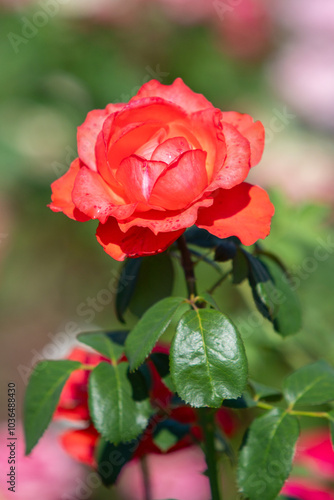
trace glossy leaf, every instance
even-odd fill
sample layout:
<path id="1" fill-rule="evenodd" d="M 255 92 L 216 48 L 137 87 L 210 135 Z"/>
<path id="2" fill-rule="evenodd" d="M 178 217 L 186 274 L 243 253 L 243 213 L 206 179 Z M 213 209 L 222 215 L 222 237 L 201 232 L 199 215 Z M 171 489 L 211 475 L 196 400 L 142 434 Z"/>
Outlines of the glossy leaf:
<path id="1" fill-rule="evenodd" d="M 174 269 L 171 257 L 166 251 L 160 254 L 148 257 L 144 257 L 139 271 L 135 289 L 130 301 L 129 306 L 130 311 L 137 316 L 140 317 L 152 306 L 159 301 L 166 297 L 169 297 L 172 293 L 174 281 Z"/>
<path id="2" fill-rule="evenodd" d="M 133 295 L 135 290 L 138 277 L 142 262 L 142 258 L 138 258 L 136 259 L 127 259 L 124 264 L 121 271 L 117 287 L 115 307 L 117 317 L 120 322 L 125 323 L 124 314 L 128 308 L 131 299 Z"/>
<path id="3" fill-rule="evenodd" d="M 106 440 L 115 444 L 129 441 L 137 437 L 146 427 L 151 410 L 148 401 L 137 402 L 132 399 L 132 388 L 127 376 L 128 363 L 123 362 L 114 366 L 102 361 L 92 372 L 89 379 L 89 404 L 90 414 L 95 427 L 98 431 Z"/>
<path id="4" fill-rule="evenodd" d="M 26 391 L 24 405 L 24 427 L 26 446 L 26 454 L 29 454 L 42 436 L 50 423 L 55 410 L 63 388 L 65 384 L 72 372 L 80 367 L 81 363 L 75 361 L 63 360 L 54 360 L 50 361 L 42 361 L 36 367 L 30 378 Z"/>
<path id="5" fill-rule="evenodd" d="M 185 299 L 178 297 L 170 297 L 165 299 L 164 299 L 153 306 L 145 313 L 134 328 L 130 333 L 126 341 L 126 354 L 129 361 L 131 370 L 135 369 L 143 363 L 160 337 L 166 330 L 181 305 Z"/>
<path id="6" fill-rule="evenodd" d="M 283 271 L 280 265 L 268 257 L 262 256 L 261 260 L 265 265 L 274 281 L 277 292 L 273 297 L 273 298 L 279 306 L 278 311 L 274 316 L 274 327 L 277 332 L 286 337 L 299 331 L 302 325 L 302 317 L 300 304 L 297 296 L 292 289 L 290 284 L 288 275 Z"/>
<path id="7" fill-rule="evenodd" d="M 318 361 L 318 362 L 305 366 L 290 375 L 284 382 L 284 397 L 291 406 L 300 405 L 316 405 L 325 403 L 334 400 L 334 369 L 324 361 Z"/>
<path id="8" fill-rule="evenodd" d="M 241 450 L 238 469 L 238 481 L 239 487 L 244 496 L 250 500 L 275 500 L 291 471 L 296 442 L 299 436 L 299 423 L 297 418 L 280 409 L 274 409 L 268 413 L 254 420 L 250 428 L 246 444 Z"/>
<path id="9" fill-rule="evenodd" d="M 111 360 L 116 361 L 120 358 L 124 350 L 123 346 L 120 345 L 113 342 L 108 334 L 104 332 L 94 332 L 90 333 L 82 333 L 77 336 L 78 340 L 84 344 L 90 346 L 98 352 L 103 355 L 107 358 Z"/>
<path id="10" fill-rule="evenodd" d="M 189 311 L 180 320 L 171 348 L 171 374 L 178 394 L 185 401 L 195 407 L 209 406 L 214 407 L 220 407 L 224 398 L 238 398 L 245 388 L 247 381 L 247 361 L 241 337 L 232 322 L 224 315 L 218 311 L 206 309 L 200 309 L 196 311 Z"/>

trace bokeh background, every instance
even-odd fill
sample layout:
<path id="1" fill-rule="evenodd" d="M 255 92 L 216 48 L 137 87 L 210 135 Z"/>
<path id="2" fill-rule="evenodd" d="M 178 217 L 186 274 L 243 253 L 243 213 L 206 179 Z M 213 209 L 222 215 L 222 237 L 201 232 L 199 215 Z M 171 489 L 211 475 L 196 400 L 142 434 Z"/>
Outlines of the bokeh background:
<path id="1" fill-rule="evenodd" d="M 43 358 L 62 357 L 78 331 L 120 327 L 115 317 L 113 300 L 101 302 L 99 292 L 109 288 L 119 266 L 106 255 L 94 238 L 95 222 L 79 224 L 49 210 L 50 183 L 65 172 L 76 155 L 76 129 L 91 108 L 104 108 L 108 102 L 124 102 L 133 96 L 142 84 L 154 77 L 167 85 L 179 76 L 195 91 L 202 93 L 219 108 L 249 113 L 266 125 L 267 143 L 264 156 L 250 180 L 268 189 L 276 208 L 271 234 L 263 244 L 264 248 L 278 254 L 287 263 L 302 305 L 303 327 L 300 333 L 283 341 L 255 311 L 247 286 L 231 287 L 225 283 L 214 295 L 239 326 L 246 344 L 252 378 L 279 387 L 284 375 L 307 363 L 322 357 L 334 365 L 333 297 L 334 254 L 333 202 L 334 198 L 334 4 L 332 0 L 176 0 L 0 0 L 0 56 L 1 60 L 0 95 L 0 206 L 1 398 L 5 397 L 8 381 L 16 381 L 20 408 L 27 379 L 34 363 Z M 209 288 L 215 281 L 215 273 L 201 264 L 198 269 L 201 290 Z M 112 498 L 114 494 L 92 487 L 91 498 Z M 180 272 L 176 269 L 175 291 L 182 286 Z M 6 420 L 6 409 L 1 405 L 1 420 Z M 61 500 L 61 493 L 56 493 L 50 500 Z"/>

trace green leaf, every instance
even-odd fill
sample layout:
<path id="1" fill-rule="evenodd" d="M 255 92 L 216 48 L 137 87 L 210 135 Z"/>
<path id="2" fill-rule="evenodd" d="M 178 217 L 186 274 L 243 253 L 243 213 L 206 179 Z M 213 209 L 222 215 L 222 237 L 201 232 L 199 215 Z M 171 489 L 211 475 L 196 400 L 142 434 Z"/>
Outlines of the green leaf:
<path id="1" fill-rule="evenodd" d="M 166 297 L 169 297 L 172 293 L 174 281 L 174 269 L 171 257 L 167 252 L 162 252 L 164 253 L 148 257 L 144 257 L 139 271 L 135 289 L 129 304 L 129 308 L 133 314 L 140 317 L 152 306 L 159 301 Z"/>
<path id="2" fill-rule="evenodd" d="M 90 333 L 82 333 L 77 336 L 78 340 L 84 344 L 91 347 L 104 356 L 109 359 L 116 362 L 122 355 L 124 350 L 123 346 L 120 345 L 112 341 L 108 334 L 104 332 L 94 332 Z"/>
<path id="3" fill-rule="evenodd" d="M 142 258 L 138 258 L 134 259 L 127 259 L 123 265 L 117 287 L 115 307 L 117 317 L 120 322 L 125 323 L 124 314 L 128 308 L 131 299 L 134 293 L 136 286 L 140 269 L 142 264 Z"/>
<path id="4" fill-rule="evenodd" d="M 138 445 L 138 441 L 134 440 L 127 443 L 121 443 L 117 445 L 107 442 L 102 437 L 99 441 L 97 452 L 97 471 L 104 485 L 108 487 L 115 483 L 124 465 L 131 460 Z"/>
<path id="5" fill-rule="evenodd" d="M 329 417 L 329 421 L 330 431 L 332 445 L 333 451 L 334 449 L 334 410 L 332 410 L 328 413 Z"/>
<path id="6" fill-rule="evenodd" d="M 279 310 L 279 301 L 277 297 L 277 290 L 273 280 L 265 265 L 258 259 L 247 252 L 244 252 L 249 262 L 249 276 L 248 274 L 249 283 L 251 287 L 255 303 L 260 313 L 265 317 L 271 321 L 273 321 Z"/>
<path id="7" fill-rule="evenodd" d="M 227 317 L 218 311 L 206 309 L 200 309 L 195 311 L 189 311 L 180 320 L 171 348 L 171 374 L 177 391 L 180 397 L 188 403 L 195 407 L 209 406 L 214 407 L 220 407 L 224 398 L 234 399 L 240 397 L 247 383 L 247 361 L 243 344 L 240 336 L 235 327 Z"/>
<path id="8" fill-rule="evenodd" d="M 290 284 L 288 275 L 283 271 L 280 265 L 268 257 L 262 256 L 261 260 L 265 265 L 274 281 L 277 292 L 273 297 L 273 301 L 275 300 L 279 307 L 278 312 L 274 316 L 274 329 L 284 337 L 295 333 L 299 331 L 302 325 L 302 317 L 300 304 L 297 296 L 292 289 Z"/>
<path id="9" fill-rule="evenodd" d="M 42 361 L 36 367 L 30 378 L 25 395 L 24 408 L 24 427 L 26 446 L 26 454 L 28 455 L 37 443 L 47 428 L 51 420 L 58 403 L 63 388 L 67 380 L 73 371 L 81 367 L 81 363 L 75 361 L 63 360 Z"/>
<path id="10" fill-rule="evenodd" d="M 259 400 L 264 399 L 270 401 L 277 401 L 281 399 L 282 397 L 282 393 L 278 389 L 267 386 L 256 382 L 250 379 L 249 383 L 252 388 L 254 392 L 254 398 L 255 400 Z"/>
<path id="11" fill-rule="evenodd" d="M 201 293 L 199 298 L 202 299 L 208 304 L 212 307 L 217 310 L 219 310 L 219 306 L 217 304 L 215 300 L 211 294 L 207 292 L 202 292 L 204 293 Z"/>
<path id="12" fill-rule="evenodd" d="M 150 413 L 150 406 L 148 401 L 135 402 L 132 398 L 132 388 L 127 376 L 128 363 L 123 362 L 116 365 L 111 365 L 103 361 L 93 370 L 89 379 L 89 404 L 90 414 L 97 430 L 106 440 L 115 444 L 129 441 L 137 437 L 146 427 Z"/>
<path id="13" fill-rule="evenodd" d="M 175 297 L 170 297 L 160 301 L 149 309 L 138 322 L 127 338 L 125 346 L 126 346 L 126 354 L 129 361 L 131 370 L 136 369 L 142 363 L 143 363 L 160 337 L 166 330 L 179 308 L 181 304 L 185 302 L 185 298 Z"/>
<path id="14" fill-rule="evenodd" d="M 238 247 L 233 238 L 226 238 L 222 240 L 221 241 L 216 248 L 214 260 L 220 262 L 226 262 L 234 258 L 237 252 Z"/>
<path id="15" fill-rule="evenodd" d="M 233 284 L 239 284 L 243 282 L 248 276 L 249 272 L 249 267 L 247 258 L 244 251 L 239 247 L 238 246 L 237 251 L 235 256 L 233 259 L 233 267 L 232 271 L 233 281 L 232 279 Z"/>
<path id="16" fill-rule="evenodd" d="M 296 442 L 299 436 L 299 423 L 297 418 L 280 409 L 274 409 L 268 413 L 254 420 L 250 428 L 246 444 L 241 450 L 238 469 L 238 484 L 244 496 L 250 500 L 275 500 L 291 471 L 295 447 Z"/>
<path id="17" fill-rule="evenodd" d="M 285 398 L 291 407 L 297 405 L 316 405 L 325 403 L 334 400 L 334 369 L 324 361 L 319 361 L 312 364 L 304 366 L 290 375 L 284 382 L 284 394 Z"/>

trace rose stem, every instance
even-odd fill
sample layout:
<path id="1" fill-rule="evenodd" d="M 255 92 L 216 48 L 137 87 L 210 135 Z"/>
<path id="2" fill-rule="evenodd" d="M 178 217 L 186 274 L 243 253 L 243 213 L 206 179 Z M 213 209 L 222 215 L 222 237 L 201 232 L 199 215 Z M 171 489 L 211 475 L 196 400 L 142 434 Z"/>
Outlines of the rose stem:
<path id="1" fill-rule="evenodd" d="M 144 485 L 145 499 L 146 500 L 152 500 L 151 489 L 149 474 L 149 472 L 146 455 L 145 457 L 144 455 L 140 460 L 141 467 L 143 480 Z"/>
<path id="2" fill-rule="evenodd" d="M 221 498 L 220 494 L 216 460 L 216 453 L 214 441 L 215 439 L 215 425 L 214 418 L 215 412 L 210 408 L 199 408 L 198 412 L 200 419 L 201 426 L 203 430 L 204 434 L 205 454 L 211 491 L 212 500 L 220 500 Z"/>
<path id="3" fill-rule="evenodd" d="M 191 255 L 187 246 L 186 241 L 184 235 L 183 235 L 177 239 L 178 246 L 181 254 L 181 263 L 184 270 L 185 277 L 189 296 L 190 299 L 197 296 L 196 284 L 196 280 L 194 272 L 194 263 L 192 262 Z"/>
<path id="4" fill-rule="evenodd" d="M 202 429 L 204 434 L 204 450 L 208 471 L 212 500 L 221 500 L 217 471 L 216 456 L 214 441 L 214 428 L 215 430 L 214 416 L 215 412 L 210 408 L 198 408 L 198 412 Z M 189 298 L 193 298 L 197 296 L 195 273 L 194 272 L 194 265 L 183 234 L 177 241 L 181 256 L 181 262 L 184 272 L 188 290 Z"/>

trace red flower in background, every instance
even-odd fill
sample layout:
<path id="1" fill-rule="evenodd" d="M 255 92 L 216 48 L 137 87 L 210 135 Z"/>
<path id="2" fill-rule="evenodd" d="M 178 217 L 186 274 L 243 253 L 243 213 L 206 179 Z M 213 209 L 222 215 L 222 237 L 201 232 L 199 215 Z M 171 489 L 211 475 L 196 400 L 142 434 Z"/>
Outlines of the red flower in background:
<path id="1" fill-rule="evenodd" d="M 293 473 L 284 486 L 281 494 L 301 500 L 334 500 L 334 489 L 332 484 L 334 475 L 334 454 L 330 434 L 328 429 L 316 429 L 302 434 L 297 444 L 297 448 L 294 463 L 302 470 L 303 468 L 306 473 L 299 477 Z"/>
<path id="2" fill-rule="evenodd" d="M 96 468 L 95 452 L 100 436 L 90 419 L 88 403 L 88 383 L 89 371 L 80 369 L 72 373 L 64 387 L 54 416 L 55 420 L 61 418 L 86 423 L 86 427 L 67 431 L 62 434 L 60 440 L 63 447 L 69 455 L 77 460 L 90 466 Z M 150 399 L 152 405 L 157 409 L 157 413 L 153 416 L 147 428 L 138 442 L 132 458 L 141 457 L 150 453 L 159 454 L 164 453 L 154 441 L 155 433 L 158 427 L 167 420 L 171 423 L 180 424 L 185 433 L 166 451 L 170 453 L 191 446 L 202 440 L 201 430 L 197 423 L 197 416 L 195 410 L 190 407 L 173 403 L 173 393 L 165 386 L 152 361 L 148 359 L 147 363 L 151 377 Z M 67 359 L 75 360 L 87 365 L 96 365 L 103 361 L 108 361 L 103 356 L 82 348 L 74 348 Z M 217 422 L 227 435 L 233 435 L 238 425 L 233 413 L 222 407 L 217 413 Z M 159 343 L 153 350 L 154 353 L 168 354 L 169 348 Z M 126 361 L 124 355 L 118 362 Z"/>
<path id="3" fill-rule="evenodd" d="M 260 122 L 254 122 L 250 116 L 232 112 L 223 112 L 213 106 L 205 97 L 190 90 L 180 78 L 167 87 L 154 80 L 146 83 L 127 104 L 110 104 L 103 110 L 92 110 L 78 130 L 78 157 L 72 164 L 68 172 L 52 184 L 52 202 L 49 207 L 56 212 L 61 211 L 74 220 L 83 221 L 98 219 L 97 239 L 107 253 L 117 260 L 162 252 L 178 238 L 186 229 L 194 224 L 222 238 L 234 235 L 247 245 L 267 236 L 274 209 L 265 191 L 258 187 L 243 182 L 252 166 L 256 165 L 261 158 L 264 145 L 264 129 Z"/>

